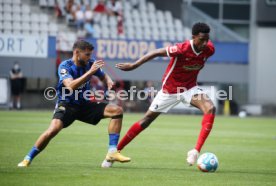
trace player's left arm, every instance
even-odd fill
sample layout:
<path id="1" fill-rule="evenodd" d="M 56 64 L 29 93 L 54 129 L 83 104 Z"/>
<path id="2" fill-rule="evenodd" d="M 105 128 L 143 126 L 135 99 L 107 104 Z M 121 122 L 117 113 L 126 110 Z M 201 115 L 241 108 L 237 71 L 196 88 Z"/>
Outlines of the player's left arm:
<path id="1" fill-rule="evenodd" d="M 106 85 L 109 91 L 110 90 L 111 90 L 114 85 L 114 83 L 110 76 L 109 75 L 105 73 L 104 75 L 100 77 L 100 80 L 104 82 Z"/>
<path id="2" fill-rule="evenodd" d="M 166 48 L 158 48 L 160 49 L 156 49 L 152 51 L 143 56 L 134 63 L 120 63 L 116 64 L 116 68 L 119 68 L 120 70 L 127 71 L 133 70 L 137 68 L 143 64 L 147 62 L 156 57 L 163 57 L 167 56 Z"/>
<path id="3" fill-rule="evenodd" d="M 110 76 L 104 72 L 100 67 L 95 73 L 94 75 L 97 76 L 107 87 L 109 91 L 112 87 L 113 87 L 114 83 Z"/>

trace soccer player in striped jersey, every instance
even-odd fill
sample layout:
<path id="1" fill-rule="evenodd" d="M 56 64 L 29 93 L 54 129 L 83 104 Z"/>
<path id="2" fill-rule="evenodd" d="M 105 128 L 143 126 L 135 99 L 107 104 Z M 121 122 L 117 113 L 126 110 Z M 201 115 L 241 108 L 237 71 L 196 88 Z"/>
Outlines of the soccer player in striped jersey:
<path id="1" fill-rule="evenodd" d="M 162 88 L 154 99 L 148 110 L 142 119 L 134 123 L 127 132 L 118 145 L 118 150 L 121 150 L 141 132 L 149 126 L 161 113 L 165 113 L 168 111 L 180 102 L 186 103 L 198 108 L 203 112 L 202 127 L 197 140 L 195 147 L 187 153 L 187 163 L 192 166 L 197 160 L 199 153 L 213 126 L 215 115 L 215 106 L 204 91 L 199 87 L 197 85 L 197 78 L 199 71 L 203 68 L 206 61 L 209 57 L 213 55 L 215 50 L 213 44 L 209 39 L 210 27 L 204 23 L 197 23 L 193 25 L 192 32 L 192 39 L 164 48 L 157 49 L 150 52 L 143 56 L 134 63 L 120 63 L 116 64 L 116 67 L 124 71 L 128 71 L 133 70 L 145 63 L 156 57 L 169 56 L 170 60 L 162 80 Z"/>
<path id="2" fill-rule="evenodd" d="M 102 167 L 106 167 L 105 165 L 115 161 L 122 162 L 129 162 L 131 158 L 121 155 L 117 148 L 120 133 L 122 124 L 123 112 L 122 108 L 116 105 L 113 105 L 102 102 L 91 102 L 89 95 L 91 95 L 90 88 L 90 80 L 92 75 L 99 77 L 107 86 L 109 90 L 113 87 L 113 82 L 109 76 L 100 68 L 104 66 L 103 60 L 96 61 L 90 58 L 94 48 L 92 44 L 83 40 L 79 40 L 74 43 L 73 50 L 73 58 L 64 61 L 60 64 L 58 69 L 59 81 L 57 88 L 58 99 L 51 123 L 48 129 L 43 132 L 37 140 L 32 148 L 22 161 L 18 165 L 18 167 L 28 167 L 32 161 L 48 144 L 62 129 L 68 127 L 76 120 L 78 120 L 95 126 L 101 119 L 107 118 L 111 119 L 108 127 L 109 139 L 109 145 L 108 152 L 105 159 L 102 164 Z"/>

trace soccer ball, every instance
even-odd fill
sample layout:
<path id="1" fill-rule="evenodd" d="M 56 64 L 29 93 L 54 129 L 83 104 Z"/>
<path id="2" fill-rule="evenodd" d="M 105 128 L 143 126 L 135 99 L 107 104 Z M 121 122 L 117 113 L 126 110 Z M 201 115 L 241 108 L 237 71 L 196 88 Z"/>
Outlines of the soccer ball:
<path id="1" fill-rule="evenodd" d="M 215 154 L 208 152 L 207 153 L 203 153 L 202 156 L 201 154 L 197 161 L 197 167 L 203 172 L 215 172 L 217 170 L 219 163 L 217 158 Z"/>

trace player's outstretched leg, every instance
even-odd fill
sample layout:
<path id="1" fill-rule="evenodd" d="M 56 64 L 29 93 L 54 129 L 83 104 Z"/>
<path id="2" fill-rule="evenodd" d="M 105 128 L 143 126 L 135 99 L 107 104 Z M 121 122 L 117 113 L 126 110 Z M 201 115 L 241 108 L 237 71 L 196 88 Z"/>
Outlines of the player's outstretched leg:
<path id="1" fill-rule="evenodd" d="M 20 163 L 19 162 L 18 167 L 29 167 L 32 161 L 47 145 L 52 138 L 61 130 L 62 130 L 63 126 L 62 121 L 58 119 L 53 119 L 48 129 L 43 133 L 41 135 L 38 139 L 33 147 Z"/>
<path id="2" fill-rule="evenodd" d="M 36 147 L 34 146 L 30 151 L 24 158 L 23 161 L 18 164 L 18 167 L 26 167 L 30 166 L 32 160 L 38 153 L 39 155 L 40 150 Z"/>
<path id="3" fill-rule="evenodd" d="M 191 104 L 195 106 L 201 110 L 204 113 L 202 121 L 202 125 L 200 133 L 198 137 L 196 145 L 194 149 L 190 150 L 187 154 L 187 162 L 190 166 L 194 164 L 197 160 L 199 153 L 207 138 L 213 126 L 215 115 L 215 107 L 213 104 L 209 98 L 208 100 L 208 96 L 204 94 L 199 94 L 201 95 L 197 95 L 193 96 L 193 98 L 191 102 Z"/>
<path id="4" fill-rule="evenodd" d="M 139 121 L 133 124 L 129 129 L 125 135 L 119 143 L 118 146 L 118 150 L 120 150 L 120 151 L 129 143 L 141 132 L 151 124 L 160 114 L 159 112 L 153 112 L 149 110 L 148 110 L 144 117 Z"/>
<path id="5" fill-rule="evenodd" d="M 110 123 L 108 127 L 109 137 L 109 145 L 108 152 L 104 160 L 101 165 L 101 167 L 106 168 L 112 167 L 113 163 L 117 161 L 123 163 L 131 161 L 132 160 L 128 157 L 124 156 L 118 151 L 117 146 L 119 140 L 122 123 L 123 113 L 123 111 L 121 107 L 114 105 L 107 105 L 105 109 L 104 114 L 105 117 L 109 117 L 111 118 Z"/>

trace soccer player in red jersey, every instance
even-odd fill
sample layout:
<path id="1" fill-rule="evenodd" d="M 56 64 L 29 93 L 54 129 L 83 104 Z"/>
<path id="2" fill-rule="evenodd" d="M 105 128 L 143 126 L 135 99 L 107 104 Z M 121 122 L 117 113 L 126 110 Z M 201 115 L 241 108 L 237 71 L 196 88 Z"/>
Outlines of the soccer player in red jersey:
<path id="1" fill-rule="evenodd" d="M 161 113 L 165 113 L 180 102 L 186 103 L 198 108 L 203 112 L 202 127 L 197 140 L 195 147 L 187 153 L 187 163 L 192 166 L 197 160 L 199 153 L 213 126 L 215 115 L 215 106 L 204 91 L 197 86 L 197 78 L 199 71 L 203 68 L 206 61 L 209 57 L 213 55 L 215 50 L 213 44 L 209 39 L 210 27 L 204 23 L 197 23 L 193 25 L 192 32 L 192 40 L 188 40 L 182 43 L 178 43 L 170 47 L 157 49 L 150 52 L 143 56 L 134 63 L 120 63 L 116 64 L 116 67 L 124 71 L 128 71 L 133 70 L 145 63 L 156 57 L 166 56 L 170 57 L 170 63 L 169 63 L 162 80 L 162 88 L 156 96 L 143 118 L 132 125 L 126 134 L 119 143 L 117 149 L 121 150 L 141 132 L 149 126 Z"/>

